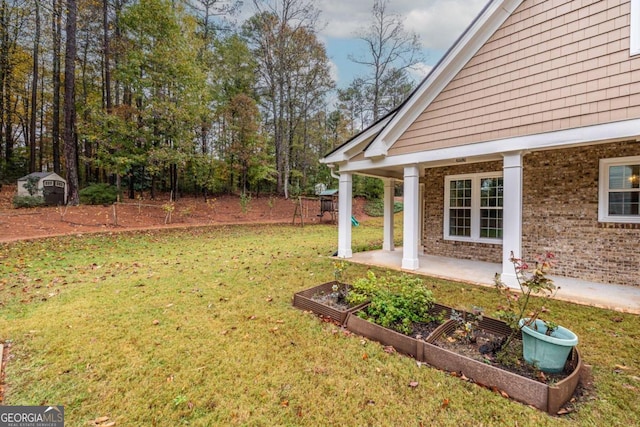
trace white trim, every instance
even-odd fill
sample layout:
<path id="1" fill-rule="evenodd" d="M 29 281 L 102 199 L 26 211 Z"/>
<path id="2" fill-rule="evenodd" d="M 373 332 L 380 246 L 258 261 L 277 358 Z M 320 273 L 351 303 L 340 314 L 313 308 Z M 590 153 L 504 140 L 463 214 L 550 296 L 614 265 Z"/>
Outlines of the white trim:
<path id="1" fill-rule="evenodd" d="M 449 175 L 445 176 L 444 187 L 444 204 L 443 239 L 447 241 L 456 241 L 480 243 L 495 244 L 502 244 L 502 238 L 488 238 L 480 236 L 480 228 L 481 223 L 480 212 L 481 208 L 480 203 L 481 194 L 480 181 L 485 178 L 503 178 L 503 172 L 489 172 L 485 173 L 478 173 L 458 175 Z M 459 236 L 453 236 L 449 234 L 450 206 L 449 207 L 450 198 L 449 183 L 455 180 L 471 180 L 471 204 L 470 208 L 471 214 L 471 237 Z"/>
<path id="2" fill-rule="evenodd" d="M 630 23 L 630 55 L 636 55 L 640 54 L 640 0 L 631 0 Z"/>
<path id="3" fill-rule="evenodd" d="M 347 161 L 356 155 L 363 151 L 364 147 L 357 149 L 364 145 L 369 144 L 391 119 L 392 115 L 382 120 L 358 134 L 343 146 L 338 149 L 334 152 L 319 160 L 322 163 L 335 163 Z"/>
<path id="4" fill-rule="evenodd" d="M 508 151 L 531 151 L 543 149 L 559 148 L 582 144 L 595 143 L 610 140 L 640 139 L 640 119 L 629 120 L 577 128 L 551 132 L 516 137 L 438 149 L 387 157 L 378 161 L 367 160 L 355 161 L 341 166 L 341 171 L 364 171 L 368 169 L 376 169 L 388 167 L 396 167 L 414 163 L 427 164 L 448 161 L 459 158 L 469 158 L 487 156 L 494 156 L 496 160 L 500 159 L 501 153 Z"/>
<path id="5" fill-rule="evenodd" d="M 398 111 L 389 124 L 365 151 L 365 157 L 372 158 L 386 155 L 388 150 L 406 130 L 424 111 L 431 103 L 495 32 L 508 18 L 524 0 L 492 0 L 483 10 L 478 18 L 452 47 L 421 84 L 406 104 Z"/>
<path id="6" fill-rule="evenodd" d="M 599 164 L 599 178 L 598 201 L 598 221 L 601 222 L 624 223 L 640 223 L 640 215 L 625 216 L 619 215 L 609 215 L 608 207 L 609 203 L 609 168 L 612 166 L 635 164 L 640 164 L 640 156 L 632 156 L 630 157 L 624 157 L 600 159 Z"/>

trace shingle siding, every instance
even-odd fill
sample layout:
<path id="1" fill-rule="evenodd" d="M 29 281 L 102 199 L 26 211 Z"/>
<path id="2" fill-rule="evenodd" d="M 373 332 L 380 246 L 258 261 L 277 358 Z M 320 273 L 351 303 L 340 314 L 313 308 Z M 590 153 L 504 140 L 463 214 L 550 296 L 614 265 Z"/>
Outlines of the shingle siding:
<path id="1" fill-rule="evenodd" d="M 640 118 L 640 55 L 629 57 L 630 19 L 630 0 L 534 0 L 525 0 L 390 149 L 389 155 L 402 154 L 506 138 L 567 129 L 635 118 Z"/>

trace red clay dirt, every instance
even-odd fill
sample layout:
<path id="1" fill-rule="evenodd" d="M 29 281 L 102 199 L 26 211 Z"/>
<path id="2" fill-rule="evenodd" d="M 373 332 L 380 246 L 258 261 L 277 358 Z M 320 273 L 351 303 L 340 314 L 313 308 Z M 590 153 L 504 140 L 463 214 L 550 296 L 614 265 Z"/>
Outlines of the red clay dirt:
<path id="1" fill-rule="evenodd" d="M 169 196 L 163 195 L 155 200 L 126 200 L 116 205 L 86 205 L 63 207 L 45 207 L 25 209 L 17 209 L 12 206 L 12 199 L 16 192 L 16 185 L 4 185 L 0 194 L 0 242 L 6 242 L 62 235 L 102 232 L 116 232 L 145 229 L 155 229 L 232 224 L 277 223 L 292 224 L 297 199 L 286 199 L 279 197 L 254 197 L 249 201 L 247 209 L 243 212 L 239 197 L 227 195 L 218 196 L 206 203 L 203 198 L 184 197 L 176 201 L 169 221 L 163 205 L 167 205 Z M 331 214 L 327 212 L 320 218 L 320 203 L 316 200 L 303 200 L 304 224 L 332 223 Z M 353 199 L 353 214 L 359 221 L 368 218 L 363 209 L 365 203 L 364 199 Z M 295 223 L 300 225 L 300 217 L 295 217 Z"/>

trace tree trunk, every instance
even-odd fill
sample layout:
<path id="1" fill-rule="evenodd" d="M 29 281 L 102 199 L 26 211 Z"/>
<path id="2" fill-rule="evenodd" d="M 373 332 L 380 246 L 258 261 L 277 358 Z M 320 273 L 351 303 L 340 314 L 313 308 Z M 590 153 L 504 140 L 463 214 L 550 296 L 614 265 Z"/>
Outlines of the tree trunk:
<path id="1" fill-rule="evenodd" d="M 74 206 L 79 204 L 79 190 L 77 156 L 77 142 L 75 136 L 75 62 L 77 48 L 76 41 L 77 5 L 76 0 L 67 0 L 66 48 L 65 50 L 64 107 L 65 128 L 64 129 L 64 141 L 67 185 L 69 190 L 68 197 L 68 203 Z"/>
<path id="2" fill-rule="evenodd" d="M 108 18 L 108 7 L 109 3 L 108 0 L 103 0 L 103 40 L 104 84 L 104 103 L 107 113 L 111 113 L 112 109 L 111 88 L 110 57 L 109 25 Z"/>
<path id="3" fill-rule="evenodd" d="M 29 144 L 29 172 L 35 172 L 37 168 L 36 163 L 36 123 L 37 103 L 38 81 L 38 60 L 40 37 L 40 21 L 39 0 L 34 0 L 35 12 L 35 32 L 33 46 L 33 66 L 32 77 L 31 98 Z"/>
<path id="4" fill-rule="evenodd" d="M 4 100 L 6 72 L 8 57 L 8 47 L 5 42 L 7 35 L 7 7 L 6 0 L 2 0 L 0 8 L 0 160 L 5 158 L 4 141 L 5 141 L 4 134 L 4 113 L 5 109 Z"/>
<path id="5" fill-rule="evenodd" d="M 52 23 L 53 53 L 52 51 L 52 80 L 53 84 L 52 105 L 52 152 L 53 168 L 55 173 L 61 174 L 60 144 L 60 123 L 61 67 L 60 57 L 61 53 L 61 0 L 53 0 Z"/>

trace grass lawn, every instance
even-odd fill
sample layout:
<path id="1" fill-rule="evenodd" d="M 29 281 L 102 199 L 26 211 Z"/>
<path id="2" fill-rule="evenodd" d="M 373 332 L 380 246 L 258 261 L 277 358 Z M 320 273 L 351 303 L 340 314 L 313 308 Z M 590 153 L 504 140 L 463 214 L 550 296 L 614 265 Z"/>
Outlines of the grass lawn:
<path id="1" fill-rule="evenodd" d="M 579 334 L 581 355 L 593 368 L 596 389 L 590 398 L 581 400 L 575 412 L 558 419 L 440 371 L 416 364 L 412 358 L 385 352 L 382 347 L 291 307 L 293 293 L 333 279 L 332 254 L 336 248 L 337 232 L 334 225 L 299 227 L 262 225 L 67 237 L 0 245 L 0 339 L 9 345 L 3 403 L 9 405 L 64 405 L 67 426 L 84 426 L 99 417 L 107 417 L 118 426 L 239 425 L 264 426 L 320 425 L 441 426 L 545 426 L 564 425 L 623 426 L 640 425 L 640 317 L 553 300 L 549 307 L 555 320 Z M 494 290 L 426 278 L 439 302 L 461 308 L 483 306 L 489 315 L 499 302 Z M 354 229 L 354 247 L 362 249 L 381 245 L 381 221 L 370 221 Z M 346 273 L 349 281 L 365 274 L 367 267 L 351 264 Z"/>

